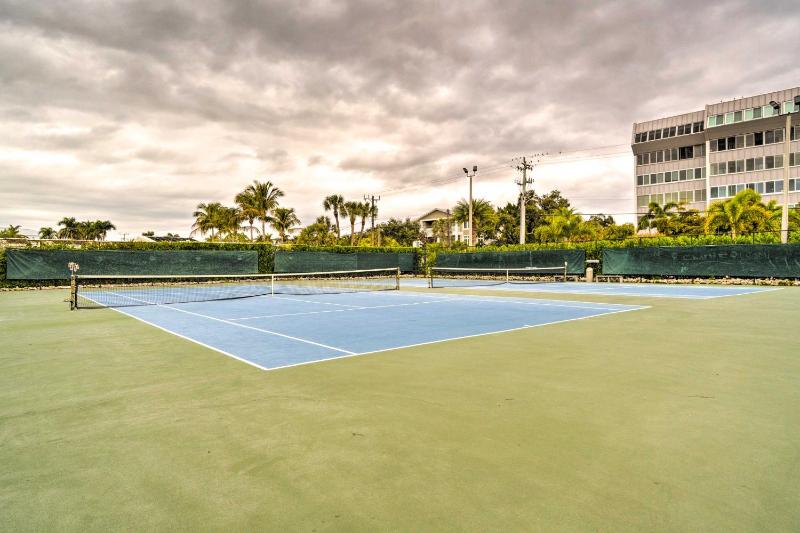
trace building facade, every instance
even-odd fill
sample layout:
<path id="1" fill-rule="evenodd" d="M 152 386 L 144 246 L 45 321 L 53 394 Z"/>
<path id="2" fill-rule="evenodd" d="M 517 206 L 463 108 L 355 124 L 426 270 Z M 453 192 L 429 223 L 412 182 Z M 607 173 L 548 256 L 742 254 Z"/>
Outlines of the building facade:
<path id="1" fill-rule="evenodd" d="M 447 210 L 436 208 L 414 220 L 419 223 L 422 232 L 425 236 L 428 242 L 442 242 L 448 236 L 436 235 L 434 231 L 434 221 L 445 219 L 449 221 L 450 231 L 449 237 L 453 242 L 458 241 L 468 242 L 469 230 L 468 223 L 459 224 L 452 219 L 452 214 Z"/>
<path id="2" fill-rule="evenodd" d="M 647 212 L 649 203 L 683 203 L 687 208 L 705 212 L 711 203 L 730 198 L 743 189 L 750 188 L 761 194 L 765 203 L 774 200 L 781 206 L 784 202 L 784 182 L 787 165 L 789 170 L 789 206 L 800 204 L 800 106 L 794 101 L 800 94 L 800 87 L 707 105 L 704 110 L 633 124 L 631 145 L 635 160 L 634 184 L 637 219 Z M 786 131 L 786 115 L 791 117 L 791 127 Z M 769 102 L 777 102 L 778 111 Z"/>

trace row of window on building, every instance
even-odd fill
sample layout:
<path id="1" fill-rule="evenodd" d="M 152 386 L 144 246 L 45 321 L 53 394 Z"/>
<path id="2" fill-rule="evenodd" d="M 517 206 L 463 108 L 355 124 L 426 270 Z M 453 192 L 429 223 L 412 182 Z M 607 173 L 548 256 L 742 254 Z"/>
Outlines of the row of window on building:
<path id="1" fill-rule="evenodd" d="M 667 138 L 703 132 L 704 130 L 703 121 L 691 123 L 682 125 L 663 128 L 635 134 L 635 143 L 647 142 Z"/>
<path id="2" fill-rule="evenodd" d="M 779 129 L 763 131 L 711 140 L 709 144 L 709 152 L 716 152 L 743 148 L 747 147 L 760 146 L 784 142 L 784 128 Z M 797 140 L 797 135 L 800 135 L 800 128 L 792 128 L 792 140 Z"/>
<path id="3" fill-rule="evenodd" d="M 710 115 L 707 120 L 707 124 L 708 128 L 757 119 L 770 117 L 780 115 L 779 111 L 770 105 L 766 105 L 759 107 L 749 108 L 737 111 L 729 112 L 722 114 Z M 782 106 L 784 114 L 798 111 L 800 108 L 792 101 L 785 101 Z"/>
<path id="4" fill-rule="evenodd" d="M 719 199 L 732 197 L 743 190 L 750 189 L 764 195 L 773 194 L 778 194 L 783 192 L 783 180 L 768 181 L 740 184 L 734 184 L 711 187 L 710 192 L 711 199 Z M 800 191 L 800 178 L 789 179 L 789 192 L 793 192 Z"/>
<path id="5" fill-rule="evenodd" d="M 699 179 L 705 178 L 705 168 L 701 167 L 687 169 L 647 174 L 637 175 L 637 185 L 651 185 Z"/>
<path id="6" fill-rule="evenodd" d="M 650 203 L 657 203 L 661 205 L 668 203 L 674 203 L 679 204 L 683 203 L 706 202 L 706 189 L 696 189 L 698 190 L 680 191 L 676 191 L 664 193 L 657 193 L 637 196 L 637 208 L 647 208 Z"/>
<path id="7" fill-rule="evenodd" d="M 739 173 L 744 172 L 765 170 L 777 168 L 782 168 L 784 165 L 784 159 L 783 155 L 777 155 L 773 156 L 767 156 L 713 163 L 710 166 L 710 170 L 711 176 Z M 791 153 L 789 162 L 790 166 L 796 166 L 800 161 L 800 153 Z"/>
<path id="8" fill-rule="evenodd" d="M 698 145 L 684 146 L 684 147 L 661 150 L 639 154 L 637 156 L 637 165 L 643 165 L 690 159 L 697 157 L 703 157 L 705 154 L 705 147 L 702 143 Z"/>

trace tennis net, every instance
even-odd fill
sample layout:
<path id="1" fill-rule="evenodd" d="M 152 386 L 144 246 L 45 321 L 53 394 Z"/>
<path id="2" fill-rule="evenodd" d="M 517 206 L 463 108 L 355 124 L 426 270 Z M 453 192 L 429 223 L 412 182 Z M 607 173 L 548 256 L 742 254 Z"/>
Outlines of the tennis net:
<path id="1" fill-rule="evenodd" d="M 107 275 L 76 275 L 72 278 L 70 303 L 71 309 L 84 308 L 160 305 L 278 295 L 309 295 L 391 290 L 399 290 L 399 269 L 395 268 L 325 272 L 234 275 Z"/>
<path id="2" fill-rule="evenodd" d="M 429 286 L 432 288 L 453 287 L 487 286 L 507 284 L 525 284 L 566 281 L 567 277 L 567 263 L 563 265 L 548 267 L 498 268 L 479 268 L 431 267 L 430 272 Z"/>

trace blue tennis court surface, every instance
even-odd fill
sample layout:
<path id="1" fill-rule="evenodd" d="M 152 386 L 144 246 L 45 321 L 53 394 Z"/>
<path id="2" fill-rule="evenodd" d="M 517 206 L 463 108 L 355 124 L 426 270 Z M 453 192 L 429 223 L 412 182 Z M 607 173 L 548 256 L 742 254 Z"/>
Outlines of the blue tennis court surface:
<path id="1" fill-rule="evenodd" d="M 553 300 L 521 299 L 467 295 L 425 294 L 414 292 L 389 291 L 299 296 L 271 296 L 167 305 L 149 305 L 117 309 L 121 312 L 164 330 L 266 370 L 423 344 L 507 331 L 642 309 L 642 306 Z"/>
<path id="2" fill-rule="evenodd" d="M 512 283 L 493 285 L 487 285 L 477 281 L 471 286 L 469 280 L 436 279 L 436 284 L 442 289 L 452 288 L 478 290 L 517 291 L 585 295 L 627 296 L 694 299 L 708 299 L 749 294 L 780 289 L 772 287 L 730 286 L 674 284 L 561 282 L 539 283 Z M 401 279 L 401 285 L 405 287 L 423 288 L 428 286 L 428 279 Z"/>

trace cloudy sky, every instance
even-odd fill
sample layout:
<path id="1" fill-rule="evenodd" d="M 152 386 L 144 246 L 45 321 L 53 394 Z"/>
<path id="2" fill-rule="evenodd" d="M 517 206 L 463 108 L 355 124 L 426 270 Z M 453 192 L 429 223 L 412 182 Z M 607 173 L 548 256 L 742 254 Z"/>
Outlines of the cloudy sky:
<path id="1" fill-rule="evenodd" d="M 479 165 L 475 193 L 501 205 L 517 196 L 511 158 L 541 152 L 566 152 L 565 163 L 540 165 L 535 171 L 536 190 L 561 189 L 582 212 L 628 213 L 633 209 L 632 164 L 627 148 L 632 122 L 701 109 L 705 103 L 797 86 L 799 78 L 800 11 L 795 1 L 713 2 L 681 1 L 582 2 L 518 1 L 252 1 L 238 0 L 136 1 L 0 0 L 0 222 L 35 230 L 65 217 L 111 219 L 127 237 L 146 231 L 189 233 L 194 206 L 201 201 L 231 202 L 234 194 L 254 179 L 271 180 L 287 193 L 282 203 L 295 208 L 304 224 L 321 214 L 322 197 L 335 192 L 358 200 L 365 194 L 381 194 L 380 218 L 416 216 L 430 208 L 451 206 L 467 192 L 461 166 Z"/>

